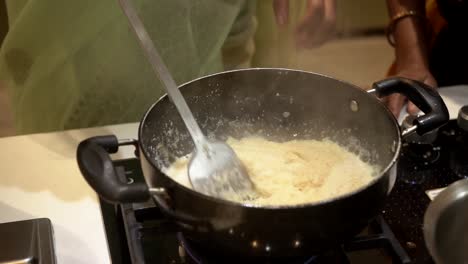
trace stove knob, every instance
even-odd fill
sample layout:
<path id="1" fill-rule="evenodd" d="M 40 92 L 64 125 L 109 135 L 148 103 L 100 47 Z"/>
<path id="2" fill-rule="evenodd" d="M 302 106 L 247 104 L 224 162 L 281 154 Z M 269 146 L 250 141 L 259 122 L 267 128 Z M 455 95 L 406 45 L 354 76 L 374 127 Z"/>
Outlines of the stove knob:
<path id="1" fill-rule="evenodd" d="M 468 131 L 468 105 L 464 105 L 459 111 L 457 121 L 458 126 L 465 131 Z"/>

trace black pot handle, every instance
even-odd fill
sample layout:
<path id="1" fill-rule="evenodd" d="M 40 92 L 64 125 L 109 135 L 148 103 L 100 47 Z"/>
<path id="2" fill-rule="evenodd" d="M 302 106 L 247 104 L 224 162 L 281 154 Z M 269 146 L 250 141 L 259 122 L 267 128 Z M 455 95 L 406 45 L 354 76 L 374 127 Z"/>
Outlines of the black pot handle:
<path id="1" fill-rule="evenodd" d="M 106 201 L 114 203 L 145 202 L 150 198 L 149 190 L 146 184 L 142 183 L 134 183 L 130 184 L 120 181 L 110 157 L 110 153 L 116 153 L 121 145 L 136 144 L 136 141 L 127 141 L 119 142 L 115 135 L 100 136 L 92 137 L 80 142 L 77 149 L 77 159 L 79 168 L 82 174 L 90 186 Z"/>
<path id="2" fill-rule="evenodd" d="M 178 212 L 173 211 L 165 200 L 171 200 L 165 188 L 153 188 L 149 189 L 145 183 L 140 183 L 134 182 L 130 184 L 121 181 L 114 166 L 109 154 L 117 153 L 119 146 L 128 145 L 132 144 L 138 147 L 137 140 L 131 140 L 119 141 L 115 135 L 107 135 L 89 138 L 83 141 L 78 145 L 77 154 L 78 165 L 81 172 L 88 183 L 99 195 L 103 199 L 112 203 L 130 203 L 145 202 L 150 199 L 151 194 L 161 210 L 165 215 L 175 221 L 183 223 L 190 224 L 195 229 L 206 231 L 212 230 L 212 227 L 207 220 L 200 219 Z"/>
<path id="3" fill-rule="evenodd" d="M 383 97 L 395 93 L 399 93 L 404 95 L 420 109 L 425 114 L 416 118 L 413 122 L 413 127 L 410 128 L 403 132 L 403 136 L 415 131 L 420 135 L 424 134 L 441 126 L 449 121 L 449 114 L 446 106 L 439 94 L 436 90 L 418 81 L 400 77 L 394 77 L 386 79 L 374 83 L 372 89 L 367 92 L 374 93 L 379 97 Z"/>

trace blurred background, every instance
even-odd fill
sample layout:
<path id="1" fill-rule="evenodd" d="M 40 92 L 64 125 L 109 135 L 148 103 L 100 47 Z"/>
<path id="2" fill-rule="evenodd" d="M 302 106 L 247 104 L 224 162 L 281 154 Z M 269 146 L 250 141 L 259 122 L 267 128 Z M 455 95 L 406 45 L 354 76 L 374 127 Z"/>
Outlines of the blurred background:
<path id="1" fill-rule="evenodd" d="M 294 30 L 303 15 L 305 7 L 305 1 L 290 1 L 290 23 L 286 30 L 279 29 L 275 22 L 271 1 L 260 0 L 257 6 L 257 12 L 258 26 L 256 34 L 256 49 L 253 60 L 253 66 L 266 67 L 282 67 L 306 70 L 326 74 L 347 81 L 362 87 L 366 87 L 376 80 L 385 76 L 386 71 L 393 59 L 393 50 L 387 42 L 384 33 L 388 21 L 388 17 L 385 0 L 337 0 L 336 21 L 336 27 L 333 36 L 321 46 L 307 49 L 297 49 L 294 40 Z"/>
<path id="2" fill-rule="evenodd" d="M 388 19 L 385 0 L 337 0 L 336 19 L 336 26 L 325 39 L 321 45 L 307 48 L 298 48 L 295 39 L 295 32 L 305 11 L 305 0 L 290 1 L 288 24 L 278 28 L 272 5 L 272 0 L 259 0 L 256 4 L 256 30 L 254 38 L 254 47 L 251 47 L 252 54 L 250 66 L 255 67 L 282 67 L 317 72 L 350 82 L 363 88 L 369 87 L 372 82 L 385 77 L 386 72 L 393 59 L 393 50 L 387 42 L 384 34 Z M 0 137 L 14 134 L 12 123 L 12 117 L 4 86 L 0 84 L 0 126 Z M 8 31 L 8 20 L 4 0 L 0 0 L 0 42 Z"/>

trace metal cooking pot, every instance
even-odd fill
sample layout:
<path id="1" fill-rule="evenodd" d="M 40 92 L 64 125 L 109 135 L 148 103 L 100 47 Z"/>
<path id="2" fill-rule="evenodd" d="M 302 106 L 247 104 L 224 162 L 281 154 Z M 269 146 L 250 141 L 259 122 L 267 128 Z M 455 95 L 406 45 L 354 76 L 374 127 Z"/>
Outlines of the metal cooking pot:
<path id="1" fill-rule="evenodd" d="M 193 144 L 181 119 L 168 97 L 163 97 L 148 110 L 140 124 L 138 141 L 132 141 L 137 147 L 146 184 L 127 184 L 119 181 L 109 155 L 118 151 L 119 141 L 115 136 L 95 137 L 81 142 L 77 151 L 78 164 L 82 173 L 88 182 L 100 196 L 108 201 L 120 203 L 144 201 L 152 197 L 167 217 L 171 218 L 190 241 L 219 254 L 239 254 L 251 256 L 284 256 L 308 254 L 329 249 L 356 235 L 379 213 L 395 181 L 396 174 L 395 165 L 400 152 L 401 136 L 415 132 L 423 134 L 436 128 L 448 121 L 448 111 L 437 92 L 418 82 L 400 78 L 392 78 L 375 83 L 373 89 L 367 92 L 347 83 L 321 75 L 302 71 L 282 69 L 248 69 L 220 73 L 204 77 L 184 84 L 180 88 L 202 129 L 208 135 L 224 141 L 228 136 L 239 137 L 251 135 L 259 135 L 271 140 L 282 141 L 293 139 L 319 139 L 330 138 L 381 168 L 381 173 L 368 184 L 350 193 L 318 202 L 293 206 L 250 206 L 210 197 L 186 188 L 163 173 L 163 168 L 179 157 L 193 151 Z M 426 114 L 414 120 L 414 125 L 401 133 L 398 124 L 392 114 L 376 97 L 385 96 L 396 92 L 404 93 Z M 119 145 L 130 143 L 126 140 Z"/>
<path id="2" fill-rule="evenodd" d="M 463 179 L 452 184 L 440 193 L 429 206 L 425 214 L 424 221 L 424 235 L 426 246 L 437 264 L 447 264 L 468 263 L 468 179 Z"/>

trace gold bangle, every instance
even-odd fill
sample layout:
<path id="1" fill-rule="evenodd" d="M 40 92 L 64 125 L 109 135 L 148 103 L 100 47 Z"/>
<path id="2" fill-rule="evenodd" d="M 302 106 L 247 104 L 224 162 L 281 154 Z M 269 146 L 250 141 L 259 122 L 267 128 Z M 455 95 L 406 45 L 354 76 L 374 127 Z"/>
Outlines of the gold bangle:
<path id="1" fill-rule="evenodd" d="M 406 10 L 398 13 L 392 17 L 387 27 L 386 34 L 387 40 L 390 45 L 394 47 L 395 45 L 395 41 L 393 35 L 396 26 L 398 22 L 400 22 L 402 19 L 410 17 L 414 17 L 424 19 L 424 16 L 423 16 L 417 12 L 412 10 Z"/>

